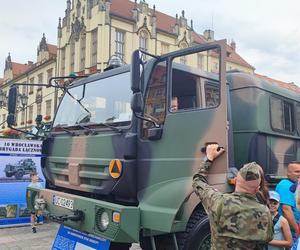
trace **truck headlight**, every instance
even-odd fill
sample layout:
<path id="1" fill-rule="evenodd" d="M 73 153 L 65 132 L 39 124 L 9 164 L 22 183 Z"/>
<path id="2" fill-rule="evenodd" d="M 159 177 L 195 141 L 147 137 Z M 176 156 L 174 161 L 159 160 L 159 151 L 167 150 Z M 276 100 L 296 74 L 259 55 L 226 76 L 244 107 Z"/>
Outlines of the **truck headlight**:
<path id="1" fill-rule="evenodd" d="M 103 211 L 100 217 L 100 222 L 101 228 L 103 231 L 106 230 L 109 224 L 109 216 L 107 212 L 105 211 Z"/>

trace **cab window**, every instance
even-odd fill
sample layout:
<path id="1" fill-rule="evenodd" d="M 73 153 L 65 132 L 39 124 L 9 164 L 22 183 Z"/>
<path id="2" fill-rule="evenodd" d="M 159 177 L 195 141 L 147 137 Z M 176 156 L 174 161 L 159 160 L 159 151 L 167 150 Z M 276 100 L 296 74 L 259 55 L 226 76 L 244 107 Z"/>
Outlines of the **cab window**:
<path id="1" fill-rule="evenodd" d="M 151 75 L 151 78 L 148 84 L 147 94 L 146 96 L 145 103 L 144 116 L 155 122 L 156 124 L 161 125 L 165 122 L 166 106 L 166 61 L 158 63 L 155 67 Z M 143 125 L 145 128 L 153 125 L 153 123 L 145 121 Z"/>
<path id="2" fill-rule="evenodd" d="M 185 56 L 185 63 L 183 63 L 181 59 L 183 57 L 174 58 L 172 64 L 172 88 L 171 99 L 169 105 L 169 112 L 189 111 L 217 107 L 220 102 L 220 88 L 218 79 L 219 77 L 219 69 L 216 71 L 213 66 L 213 62 L 219 62 L 219 57 L 218 50 L 215 49 L 210 51 L 206 51 L 201 54 L 202 62 L 203 62 L 200 66 L 198 62 L 199 53 L 190 54 Z M 174 110 L 172 106 L 175 99 L 177 99 L 178 110 Z M 207 67 L 204 69 L 203 64 Z"/>

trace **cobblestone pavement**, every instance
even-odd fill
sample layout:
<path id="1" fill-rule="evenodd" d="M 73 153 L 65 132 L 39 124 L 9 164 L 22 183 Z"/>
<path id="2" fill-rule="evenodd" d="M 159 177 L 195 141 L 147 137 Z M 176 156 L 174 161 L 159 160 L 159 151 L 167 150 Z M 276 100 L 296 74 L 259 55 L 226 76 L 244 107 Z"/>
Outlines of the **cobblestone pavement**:
<path id="1" fill-rule="evenodd" d="M 0 228 L 0 250 L 44 250 L 51 249 L 54 240 L 58 229 L 60 224 L 50 222 L 50 223 L 47 222 L 37 227 L 37 234 L 32 233 L 30 226 L 26 226 L 10 228 Z M 130 250 L 141 250 L 138 244 L 133 244 Z"/>

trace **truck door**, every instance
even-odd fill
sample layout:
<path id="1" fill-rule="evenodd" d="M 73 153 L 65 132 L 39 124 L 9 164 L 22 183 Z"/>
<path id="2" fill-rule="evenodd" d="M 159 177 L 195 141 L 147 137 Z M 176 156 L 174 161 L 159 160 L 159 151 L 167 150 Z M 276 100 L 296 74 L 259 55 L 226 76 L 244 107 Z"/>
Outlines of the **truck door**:
<path id="1" fill-rule="evenodd" d="M 166 182 L 175 182 L 185 179 L 184 186 L 173 187 L 174 194 L 162 200 L 181 200 L 185 192 L 190 192 L 192 176 L 196 171 L 204 155 L 201 151 L 210 143 L 217 143 L 227 150 L 227 131 L 228 127 L 227 116 L 227 101 L 225 71 L 226 42 L 221 40 L 216 42 L 189 48 L 171 53 L 161 57 L 152 68 L 145 92 L 143 116 L 154 122 L 141 121 L 140 136 L 138 144 L 138 155 L 139 159 L 138 170 L 138 186 L 140 201 L 151 188 L 152 191 L 154 187 L 163 187 Z M 227 154 L 223 154 L 220 158 L 215 161 L 210 171 L 209 183 L 220 188 L 224 187 L 226 173 L 228 164 Z M 177 108 L 173 108 L 175 102 L 177 102 Z"/>

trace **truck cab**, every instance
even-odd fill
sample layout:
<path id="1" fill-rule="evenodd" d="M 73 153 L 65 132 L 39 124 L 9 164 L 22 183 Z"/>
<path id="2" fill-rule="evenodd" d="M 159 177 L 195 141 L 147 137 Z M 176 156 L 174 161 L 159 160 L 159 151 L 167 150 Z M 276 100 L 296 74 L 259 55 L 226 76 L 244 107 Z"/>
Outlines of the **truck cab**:
<path id="1" fill-rule="evenodd" d="M 44 214 L 50 218 L 78 230 L 94 234 L 109 240 L 111 244 L 141 242 L 142 248 L 163 246 L 178 247 L 188 245 L 187 240 L 182 236 L 186 229 L 189 220 L 194 211 L 200 209 L 199 201 L 192 191 L 192 177 L 203 156 L 202 151 L 208 143 L 216 142 L 227 148 L 228 131 L 227 114 L 227 98 L 224 57 L 225 53 L 225 41 L 216 42 L 182 50 L 159 57 L 152 57 L 145 54 L 141 56 L 139 51 L 134 52 L 131 66 L 126 66 L 110 70 L 72 83 L 67 88 L 55 116 L 50 133 L 43 143 L 42 169 L 47 182 L 47 188 L 40 190 L 28 188 L 28 205 L 33 206 L 37 197 L 45 199 L 46 203 Z M 217 188 L 226 191 L 227 153 L 215 162 L 208 181 Z M 205 56 L 209 64 L 212 57 L 219 66 L 214 74 L 198 68 L 197 61 L 197 54 Z M 178 101 L 178 108 L 175 112 L 171 110 L 171 101 L 175 95 Z M 205 231 L 199 239 L 199 244 L 210 235 L 205 221 Z M 199 221 L 207 220 L 204 212 Z M 175 236 L 182 231 L 182 235 Z"/>

